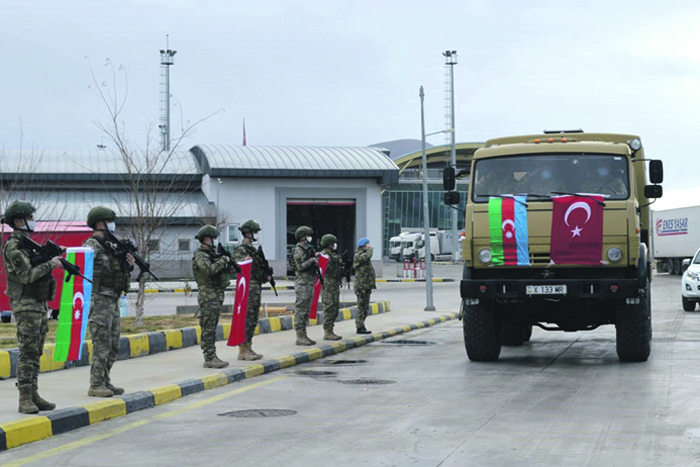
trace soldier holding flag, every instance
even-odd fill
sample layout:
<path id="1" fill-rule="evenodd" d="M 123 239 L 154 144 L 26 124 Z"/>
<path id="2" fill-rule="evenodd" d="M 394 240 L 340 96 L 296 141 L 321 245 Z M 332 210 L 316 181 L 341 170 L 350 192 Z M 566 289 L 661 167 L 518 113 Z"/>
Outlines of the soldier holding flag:
<path id="1" fill-rule="evenodd" d="M 10 305 L 16 321 L 19 352 L 17 368 L 17 386 L 19 390 L 19 413 L 34 414 L 40 411 L 49 411 L 55 409 L 56 405 L 45 400 L 38 394 L 38 377 L 45 339 L 48 332 L 47 301 L 53 300 L 56 290 L 56 283 L 52 276 L 51 271 L 62 267 L 58 257 L 53 258 L 49 261 L 32 267 L 31 261 L 36 253 L 18 248 L 19 238 L 35 231 L 36 224 L 33 215 L 36 210 L 29 202 L 17 200 L 8 206 L 0 222 L 15 229 L 3 248 L 4 265 L 7 275 L 7 288 L 6 293 L 10 299 Z"/>
<path id="2" fill-rule="evenodd" d="M 325 234 L 321 240 L 322 254 L 329 258 L 325 271 L 324 278 L 324 286 L 322 290 L 323 316 L 324 340 L 334 341 L 343 339 L 332 331 L 339 312 L 339 307 L 340 289 L 343 276 L 343 261 L 341 256 L 336 252 L 337 248 L 337 238 L 331 234 Z"/>
<path id="3" fill-rule="evenodd" d="M 212 225 L 206 225 L 199 230 L 195 237 L 200 243 L 200 247 L 193 255 L 193 273 L 199 289 L 198 296 L 198 303 L 200 307 L 201 346 L 204 357 L 203 367 L 217 369 L 226 367 L 230 364 L 219 359 L 216 353 L 216 332 L 224 299 L 225 288 L 230 284 L 228 275 L 231 259 L 227 256 L 217 256 L 214 241 L 219 235 L 218 229 Z"/>
<path id="4" fill-rule="evenodd" d="M 252 342 L 259 319 L 259 312 L 261 300 L 262 283 L 269 281 L 272 277 L 266 276 L 262 265 L 263 261 L 259 251 L 254 248 L 253 244 L 256 240 L 255 236 L 261 229 L 260 224 L 253 220 L 248 220 L 239 227 L 239 231 L 243 234 L 243 241 L 234 251 L 234 259 L 239 263 L 245 260 L 252 259 L 252 265 L 248 293 L 248 303 L 246 316 L 245 335 L 245 343 L 239 345 L 238 360 L 258 360 L 263 358 L 263 355 L 255 352 L 252 348 Z"/>
<path id="5" fill-rule="evenodd" d="M 294 324 L 297 338 L 296 345 L 307 346 L 317 344 L 312 340 L 307 336 L 306 329 L 307 324 L 314 292 L 314 285 L 316 278 L 316 270 L 318 266 L 317 254 L 315 254 L 311 244 L 313 231 L 310 227 L 302 226 L 296 230 L 295 234 L 298 244 L 292 249 L 291 265 L 295 272 L 295 279 L 294 279 L 296 298 L 295 307 Z"/>

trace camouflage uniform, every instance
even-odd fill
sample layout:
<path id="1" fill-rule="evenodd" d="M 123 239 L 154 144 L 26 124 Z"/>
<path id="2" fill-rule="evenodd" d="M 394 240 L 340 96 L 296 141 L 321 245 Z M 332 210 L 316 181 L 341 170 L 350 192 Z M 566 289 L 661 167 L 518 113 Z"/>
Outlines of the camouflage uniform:
<path id="1" fill-rule="evenodd" d="M 246 342 L 251 343 L 255 334 L 255 330 L 258 324 L 261 299 L 262 283 L 265 282 L 262 260 L 257 250 L 253 246 L 246 243 L 243 243 L 234 250 L 234 260 L 238 263 L 249 257 L 253 260 L 249 287 L 248 304 L 246 319 Z"/>
<path id="2" fill-rule="evenodd" d="M 326 267 L 324 278 L 324 286 L 322 290 L 323 316 L 323 328 L 327 331 L 332 331 L 339 312 L 339 305 L 340 289 L 343 276 L 343 264 L 342 257 L 338 254 L 334 252 L 325 253 L 329 256 L 329 261 Z"/>
<path id="3" fill-rule="evenodd" d="M 357 299 L 356 329 L 364 329 L 364 323 L 369 311 L 369 303 L 372 289 L 376 289 L 376 285 L 375 281 L 376 275 L 371 260 L 373 253 L 373 248 L 369 247 L 365 250 L 362 248 L 358 248 L 354 255 L 355 281 L 355 292 Z"/>
<path id="4" fill-rule="evenodd" d="M 94 249 L 94 261 L 89 326 L 93 347 L 93 352 L 90 376 L 90 387 L 111 386 L 110 373 L 119 351 L 120 331 L 120 313 L 118 301 L 123 292 L 128 291 L 130 283 L 130 273 L 131 267 L 125 269 L 103 238 L 96 234 L 84 241 L 83 246 Z"/>
<path id="5" fill-rule="evenodd" d="M 294 282 L 296 295 L 295 308 L 295 321 L 294 326 L 297 331 L 305 331 L 308 322 L 314 287 L 316 267 L 315 254 L 312 246 L 308 245 L 305 246 L 298 244 L 293 249 L 292 253 L 294 264 L 295 273 L 296 271 Z"/>
<path id="6" fill-rule="evenodd" d="M 17 248 L 20 236 L 28 234 L 23 231 L 15 230 L 5 244 L 3 250 L 5 268 L 7 275 L 7 288 L 6 293 L 10 299 L 10 305 L 16 321 L 19 352 L 17 367 L 17 387 L 21 389 L 27 387 L 38 388 L 38 376 L 40 369 L 40 359 L 42 355 L 46 335 L 48 331 L 47 302 L 55 298 L 56 284 L 51 274 L 53 265 L 50 261 L 33 267 L 30 261 L 36 256 L 34 252 Z"/>
<path id="7" fill-rule="evenodd" d="M 201 345 L 205 362 L 209 362 L 216 358 L 216 332 L 223 303 L 225 289 L 230 283 L 228 276 L 229 268 L 225 257 L 216 257 L 214 248 L 203 243 L 193 256 L 193 271 L 199 289 L 198 296 L 198 302 L 200 309 Z"/>

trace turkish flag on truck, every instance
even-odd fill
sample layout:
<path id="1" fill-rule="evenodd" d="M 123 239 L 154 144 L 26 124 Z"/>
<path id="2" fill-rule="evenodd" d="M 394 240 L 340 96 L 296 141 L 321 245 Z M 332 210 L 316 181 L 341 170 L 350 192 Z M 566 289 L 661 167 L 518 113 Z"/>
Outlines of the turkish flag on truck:
<path id="1" fill-rule="evenodd" d="M 252 259 L 244 261 L 238 263 L 242 272 L 237 275 L 232 321 L 229 338 L 227 342 L 227 346 L 237 346 L 245 342 L 245 336 L 246 320 L 248 304 L 249 288 L 252 266 Z M 254 312 L 259 312 L 259 310 L 254 310 Z"/>
<path id="2" fill-rule="evenodd" d="M 603 238 L 603 196 L 582 197 L 578 196 L 562 196 L 553 198 L 553 213 L 551 233 L 550 259 L 555 264 L 600 265 L 602 260 Z"/>

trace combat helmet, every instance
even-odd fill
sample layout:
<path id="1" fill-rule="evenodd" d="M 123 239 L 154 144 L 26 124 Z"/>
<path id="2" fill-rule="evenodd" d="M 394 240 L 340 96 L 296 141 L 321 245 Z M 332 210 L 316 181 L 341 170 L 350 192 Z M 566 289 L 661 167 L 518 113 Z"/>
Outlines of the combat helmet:
<path id="1" fill-rule="evenodd" d="M 0 220 L 3 223 L 13 227 L 13 221 L 18 218 L 22 219 L 31 216 L 37 210 L 30 202 L 22 200 L 15 200 L 6 208 L 5 212 Z"/>
<path id="2" fill-rule="evenodd" d="M 240 232 L 244 234 L 248 232 L 252 233 L 257 232 L 261 230 L 261 227 L 259 223 L 252 219 L 245 222 L 238 228 Z"/>
<path id="3" fill-rule="evenodd" d="M 201 227 L 195 236 L 195 240 L 196 239 L 203 243 L 205 237 L 216 238 L 219 236 L 219 230 L 215 226 L 211 225 L 206 225 Z"/>
<path id="4" fill-rule="evenodd" d="M 310 227 L 306 226 L 300 226 L 300 227 L 296 229 L 295 236 L 296 239 L 298 240 L 303 237 L 309 236 L 313 234 L 313 230 Z"/>
<path id="5" fill-rule="evenodd" d="M 320 244 L 322 248 L 326 248 L 326 247 L 334 244 L 337 243 L 337 237 L 332 234 L 325 234 L 321 239 L 321 240 Z"/>
<path id="6" fill-rule="evenodd" d="M 111 209 L 105 206 L 96 206 L 89 211 L 87 218 L 87 224 L 90 228 L 94 229 L 98 221 L 99 222 L 105 222 L 113 221 L 116 217 L 116 213 Z"/>

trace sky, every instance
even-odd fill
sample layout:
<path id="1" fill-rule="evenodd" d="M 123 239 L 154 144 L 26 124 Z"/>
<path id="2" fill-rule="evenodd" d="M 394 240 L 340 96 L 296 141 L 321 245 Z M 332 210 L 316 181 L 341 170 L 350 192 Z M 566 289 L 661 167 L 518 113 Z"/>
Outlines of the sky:
<path id="1" fill-rule="evenodd" d="M 195 144 L 241 144 L 244 117 L 249 145 L 362 146 L 395 139 L 420 138 L 420 85 L 425 87 L 426 132 L 444 130 L 444 50 L 459 52 L 455 71 L 456 141 L 481 142 L 493 137 L 537 133 L 545 129 L 581 128 L 586 131 L 636 134 L 641 137 L 647 156 L 665 161 L 665 196 L 654 205 L 658 209 L 700 204 L 695 157 L 700 127 L 700 3 L 694 1 L 559 0 L 501 1 L 393 0 L 305 1 L 125 0 L 119 1 L 3 0 L 0 10 L 0 149 L 92 149 L 107 142 L 96 123 L 109 123 L 109 110 L 98 91 L 125 104 L 118 118 L 131 145 L 142 148 L 158 142 L 160 55 L 169 33 L 170 48 L 177 51 L 171 71 L 173 139 L 189 128 L 182 145 L 188 148 Z M 430 136 L 429 143 L 442 144 L 445 135 Z"/>

